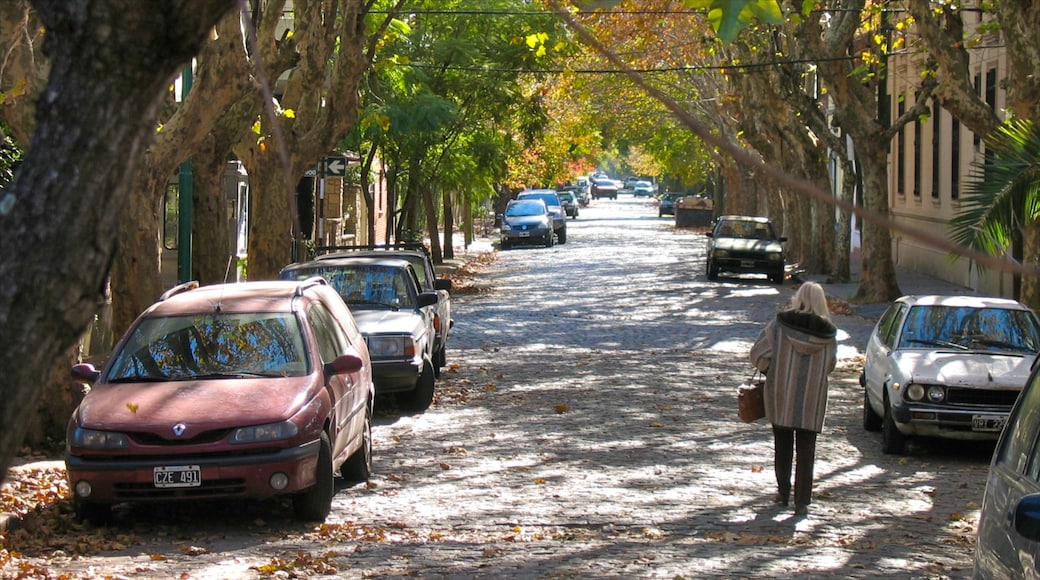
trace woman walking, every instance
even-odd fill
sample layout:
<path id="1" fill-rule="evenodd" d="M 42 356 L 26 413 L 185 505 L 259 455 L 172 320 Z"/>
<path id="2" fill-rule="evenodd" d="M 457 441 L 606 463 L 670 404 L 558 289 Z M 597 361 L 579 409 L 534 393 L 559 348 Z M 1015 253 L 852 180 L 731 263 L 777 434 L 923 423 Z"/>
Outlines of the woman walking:
<path id="1" fill-rule="evenodd" d="M 800 287 L 785 310 L 781 311 L 762 331 L 750 351 L 751 364 L 767 375 L 764 394 L 766 417 L 771 423 L 774 435 L 774 466 L 778 487 L 777 502 L 788 506 L 791 490 L 791 473 L 796 451 L 797 459 L 794 481 L 795 515 L 805 515 L 811 501 L 816 437 L 823 427 L 828 395 L 828 375 L 836 366 L 836 328 L 831 320 L 825 294 L 820 284 L 807 282 Z"/>

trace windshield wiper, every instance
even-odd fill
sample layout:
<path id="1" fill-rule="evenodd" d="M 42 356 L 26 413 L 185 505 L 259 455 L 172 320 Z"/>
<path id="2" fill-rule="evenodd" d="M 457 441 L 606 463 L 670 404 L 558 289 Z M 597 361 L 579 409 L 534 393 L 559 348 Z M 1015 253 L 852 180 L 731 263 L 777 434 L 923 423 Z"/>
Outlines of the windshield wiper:
<path id="1" fill-rule="evenodd" d="M 923 339 L 912 338 L 904 340 L 906 344 L 919 344 L 933 346 L 941 346 L 951 348 L 955 348 L 959 350 L 969 350 L 969 347 L 948 341 L 935 339 Z"/>
<path id="2" fill-rule="evenodd" d="M 977 338 L 971 341 L 972 343 L 1002 348 L 1009 350 L 1029 352 L 1033 352 L 1033 350 L 1023 345 L 995 339 Z"/>
<path id="3" fill-rule="evenodd" d="M 377 302 L 359 301 L 361 302 L 349 302 L 348 305 L 351 306 L 358 306 L 379 307 L 389 309 L 395 311 L 399 310 L 399 307 L 393 305 Z"/>
<path id="4" fill-rule="evenodd" d="M 171 380 L 169 377 L 159 376 L 129 375 L 131 376 L 125 376 L 109 379 L 108 383 L 129 383 L 162 382 Z"/>

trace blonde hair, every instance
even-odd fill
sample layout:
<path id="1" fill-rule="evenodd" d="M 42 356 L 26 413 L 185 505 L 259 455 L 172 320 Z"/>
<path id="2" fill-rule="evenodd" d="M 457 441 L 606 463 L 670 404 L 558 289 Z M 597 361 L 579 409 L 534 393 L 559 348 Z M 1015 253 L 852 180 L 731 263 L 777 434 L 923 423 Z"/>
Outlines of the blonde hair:
<path id="1" fill-rule="evenodd" d="M 807 282 L 802 284 L 792 298 L 789 306 L 789 310 L 814 314 L 830 321 L 830 313 L 825 293 L 822 287 L 818 283 L 812 282 Z"/>

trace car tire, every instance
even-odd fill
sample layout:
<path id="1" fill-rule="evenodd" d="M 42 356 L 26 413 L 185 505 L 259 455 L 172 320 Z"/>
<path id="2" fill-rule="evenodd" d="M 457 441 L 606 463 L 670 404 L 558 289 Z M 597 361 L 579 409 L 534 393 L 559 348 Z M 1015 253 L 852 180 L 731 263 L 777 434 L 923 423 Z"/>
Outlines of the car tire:
<path id="1" fill-rule="evenodd" d="M 102 526 L 111 523 L 112 519 L 112 505 L 108 503 L 92 502 L 76 498 L 73 502 L 74 511 L 76 519 L 82 522 L 86 522 L 96 526 Z"/>
<path id="2" fill-rule="evenodd" d="M 770 279 L 773 283 L 778 284 L 783 284 L 785 277 L 785 273 L 782 267 L 779 272 L 776 272 L 770 275 Z"/>
<path id="3" fill-rule="evenodd" d="M 555 233 L 551 232 L 546 237 L 544 244 L 545 247 L 550 248 L 554 246 L 555 242 Z"/>
<path id="4" fill-rule="evenodd" d="M 413 391 L 399 395 L 399 401 L 402 407 L 410 412 L 416 413 L 426 411 L 432 403 L 434 395 L 435 381 L 433 368 L 431 363 L 426 362 Z"/>
<path id="5" fill-rule="evenodd" d="M 502 240 L 500 244 L 501 251 L 502 250 L 507 250 L 511 247 L 510 243 L 504 240 Z"/>
<path id="6" fill-rule="evenodd" d="M 298 493 L 293 496 L 293 508 L 295 518 L 302 521 L 314 521 L 323 522 L 327 517 L 331 509 L 332 498 L 334 494 L 334 479 L 331 454 L 331 447 L 327 433 L 322 433 L 320 440 L 318 459 L 316 467 L 315 482 L 311 487 Z"/>
<path id="7" fill-rule="evenodd" d="M 365 482 L 370 478 L 372 471 L 372 429 L 371 425 L 372 419 L 372 400 L 366 404 L 365 419 L 362 434 L 362 445 L 341 465 L 340 474 L 346 480 L 352 482 Z"/>
<path id="8" fill-rule="evenodd" d="M 558 232 L 557 233 L 558 242 L 561 244 L 565 244 L 567 239 L 567 236 L 566 227 L 564 227 Z"/>
<path id="9" fill-rule="evenodd" d="M 883 441 L 882 450 L 885 454 L 896 455 L 904 455 L 906 451 L 906 445 L 907 437 L 899 431 L 892 414 L 891 405 L 886 403 L 885 408 L 885 413 L 882 422 L 882 429 Z"/>
<path id="10" fill-rule="evenodd" d="M 438 378 L 440 373 L 439 369 L 444 367 L 447 365 L 446 358 L 446 345 L 442 344 L 440 348 L 435 352 L 434 359 L 434 364 L 436 369 L 438 369 L 437 374 Z"/>
<path id="11" fill-rule="evenodd" d="M 862 422 L 864 430 L 871 432 L 876 432 L 881 430 L 883 425 L 883 418 L 874 411 L 870 403 L 869 393 L 864 387 L 863 396 Z"/>
<path id="12" fill-rule="evenodd" d="M 707 263 L 706 274 L 709 281 L 714 281 L 718 279 L 719 269 L 714 263 L 714 261 L 709 259 Z"/>

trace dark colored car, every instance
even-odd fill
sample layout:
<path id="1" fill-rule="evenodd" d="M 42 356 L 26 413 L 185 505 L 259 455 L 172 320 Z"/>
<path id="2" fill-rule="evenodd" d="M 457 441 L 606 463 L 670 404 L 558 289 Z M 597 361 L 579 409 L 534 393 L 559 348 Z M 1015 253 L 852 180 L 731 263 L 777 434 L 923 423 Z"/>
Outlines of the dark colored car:
<path id="1" fill-rule="evenodd" d="M 539 199 L 510 200 L 501 218 L 500 241 L 500 247 L 504 250 L 517 245 L 528 244 L 536 244 L 551 248 L 554 244 L 555 236 L 553 228 L 553 218 L 543 200 Z"/>
<path id="2" fill-rule="evenodd" d="M 925 295 L 902 297 L 893 302 L 880 318 L 868 340 L 860 383 L 864 387 L 863 426 L 867 431 L 882 431 L 882 448 L 885 453 L 903 454 L 909 438 L 919 436 L 961 440 L 996 440 L 1004 427 L 1011 409 L 1026 382 L 1040 346 L 1040 323 L 1032 310 L 1015 300 L 974 296 Z"/>
<path id="3" fill-rule="evenodd" d="M 410 411 L 421 412 L 429 408 L 434 396 L 436 370 L 434 363 L 434 314 L 432 308 L 438 301 L 437 292 L 421 290 L 417 276 L 409 262 L 391 256 L 378 257 L 345 256 L 293 264 L 284 268 L 278 276 L 285 280 L 298 280 L 318 276 L 324 277 L 350 309 L 367 343 L 372 365 L 372 374 L 377 394 L 396 394 L 402 406 Z"/>
<path id="4" fill-rule="evenodd" d="M 999 439 L 991 462 L 978 520 L 973 577 L 979 579 L 1008 579 L 1037 578 L 1040 559 L 1040 371 L 1035 363 L 1021 395 L 1017 399 Z"/>
<path id="5" fill-rule="evenodd" d="M 665 215 L 675 215 L 675 205 L 678 200 L 683 198 L 685 194 L 674 192 L 667 192 L 659 196 L 658 201 L 659 218 Z"/>
<path id="6" fill-rule="evenodd" d="M 565 244 L 567 240 L 567 229 L 566 214 L 562 204 L 555 190 L 549 189 L 533 189 L 521 191 L 518 195 L 516 199 L 520 200 L 525 199 L 540 199 L 544 202 L 553 218 L 553 226 L 556 237 L 556 243 Z"/>
<path id="7" fill-rule="evenodd" d="M 423 291 L 435 291 L 438 296 L 438 303 L 430 308 L 434 313 L 435 344 L 434 349 L 434 364 L 438 372 L 447 365 L 447 348 L 453 326 L 451 293 L 452 283 L 450 279 L 438 277 L 432 257 L 426 246 L 420 243 L 398 243 L 400 244 L 377 245 L 331 246 L 315 248 L 319 252 L 334 252 L 317 256 L 317 260 L 335 259 L 343 257 L 390 257 L 402 259 L 410 263 L 419 279 L 420 287 Z"/>
<path id="8" fill-rule="evenodd" d="M 118 343 L 101 372 L 88 363 L 73 366 L 73 377 L 92 386 L 70 418 L 67 434 L 66 470 L 77 516 L 94 521 L 108 520 L 113 504 L 124 502 L 188 501 L 290 496 L 297 519 L 322 522 L 330 511 L 336 471 L 349 480 L 366 480 L 371 473 L 373 386 L 368 350 L 349 310 L 329 286 L 319 279 L 300 282 L 252 282 L 201 287 L 193 282 L 176 287 L 141 314 Z"/>
<path id="9" fill-rule="evenodd" d="M 619 188 L 616 182 L 612 180 L 604 178 L 595 178 L 592 182 L 590 189 L 593 201 L 602 198 L 617 199 L 618 192 Z"/>
<path id="10" fill-rule="evenodd" d="M 759 217 L 727 215 L 718 218 L 713 229 L 705 234 L 710 238 L 706 263 L 706 272 L 708 280 L 716 280 L 721 272 L 742 274 L 747 273 L 766 274 L 774 283 L 781 284 L 785 278 L 785 264 L 783 243 L 787 241 L 786 237 L 777 236 L 772 224 L 767 218 Z"/>
<path id="11" fill-rule="evenodd" d="M 579 212 L 578 202 L 574 193 L 567 191 L 558 191 L 557 194 L 560 200 L 566 215 L 574 219 L 578 218 Z"/>

